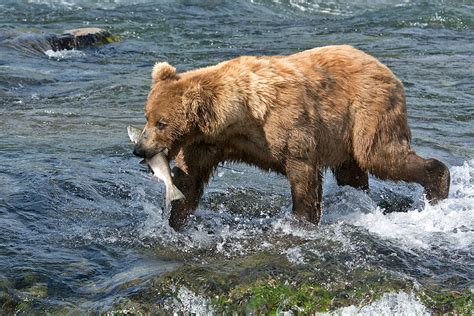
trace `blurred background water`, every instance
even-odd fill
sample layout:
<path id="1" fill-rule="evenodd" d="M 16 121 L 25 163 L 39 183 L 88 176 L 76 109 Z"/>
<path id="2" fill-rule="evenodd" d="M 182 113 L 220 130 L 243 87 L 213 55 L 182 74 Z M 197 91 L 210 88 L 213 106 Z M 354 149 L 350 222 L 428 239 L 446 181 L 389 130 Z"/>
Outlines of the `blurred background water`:
<path id="1" fill-rule="evenodd" d="M 34 301 L 33 310 L 43 310 L 57 306 L 77 310 L 108 310 L 125 298 L 146 287 L 149 280 L 186 264 L 205 264 L 217 258 L 228 260 L 270 250 L 287 258 L 294 267 L 306 267 L 315 255 L 338 261 L 343 260 L 349 268 L 377 266 L 422 286 L 434 283 L 452 290 L 473 289 L 474 261 L 474 4 L 470 1 L 395 1 L 217 0 L 148 1 L 144 0 L 0 0 L 0 293 L 6 310 L 9 300 Z M 167 214 L 162 210 L 164 187 L 138 165 L 126 133 L 126 125 L 144 125 L 143 108 L 149 90 L 151 66 L 158 61 L 167 61 L 182 71 L 209 65 L 242 55 L 290 54 L 301 50 L 332 44 L 350 44 L 375 56 L 390 67 L 405 85 L 414 149 L 423 156 L 437 158 L 449 165 L 452 175 L 452 188 L 449 199 L 434 207 L 426 203 L 420 186 L 383 182 L 370 178 L 372 191 L 368 194 L 347 187 L 338 188 L 330 172 L 325 175 L 323 221 L 321 226 L 300 227 L 291 218 L 291 198 L 286 178 L 243 165 L 227 165 L 219 169 L 207 190 L 199 209 L 182 232 L 175 232 L 167 226 Z M 81 50 L 53 52 L 41 39 L 43 35 L 81 27 L 101 27 L 122 38 L 120 42 Z M 417 304 L 408 313 L 420 310 Z M 329 242 L 338 241 L 337 248 Z"/>

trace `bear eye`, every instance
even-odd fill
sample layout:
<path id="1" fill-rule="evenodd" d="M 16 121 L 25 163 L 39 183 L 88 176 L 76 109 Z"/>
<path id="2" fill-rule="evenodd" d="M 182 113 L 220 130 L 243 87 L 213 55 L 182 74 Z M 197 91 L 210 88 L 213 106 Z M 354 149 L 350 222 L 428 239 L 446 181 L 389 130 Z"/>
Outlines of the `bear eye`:
<path id="1" fill-rule="evenodd" d="M 159 120 L 156 124 L 156 127 L 160 130 L 164 129 L 166 126 L 166 124 L 160 121 Z"/>

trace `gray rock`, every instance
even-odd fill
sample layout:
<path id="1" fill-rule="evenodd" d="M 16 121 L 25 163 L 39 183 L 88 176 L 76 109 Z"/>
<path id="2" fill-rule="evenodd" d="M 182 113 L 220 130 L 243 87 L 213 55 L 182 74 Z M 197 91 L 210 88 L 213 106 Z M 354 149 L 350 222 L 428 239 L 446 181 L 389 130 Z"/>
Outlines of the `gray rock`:
<path id="1" fill-rule="evenodd" d="M 69 30 L 60 35 L 48 35 L 47 40 L 51 46 L 54 51 L 60 50 L 64 50 L 79 49 L 92 46 L 106 44 L 116 42 L 117 38 L 115 37 L 109 32 L 103 29 L 97 28 L 81 28 L 77 29 Z"/>

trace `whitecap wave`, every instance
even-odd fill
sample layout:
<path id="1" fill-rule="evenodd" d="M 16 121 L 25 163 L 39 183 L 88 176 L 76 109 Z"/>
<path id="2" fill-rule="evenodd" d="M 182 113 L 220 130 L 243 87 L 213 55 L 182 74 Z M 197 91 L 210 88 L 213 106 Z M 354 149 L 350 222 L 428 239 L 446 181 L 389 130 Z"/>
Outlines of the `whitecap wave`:
<path id="1" fill-rule="evenodd" d="M 381 299 L 371 303 L 371 304 L 361 307 L 351 306 L 342 308 L 326 314 L 317 314 L 320 315 L 338 315 L 342 316 L 359 315 L 377 316 L 382 315 L 430 315 L 430 314 L 424 305 L 419 302 L 413 294 L 409 294 L 402 292 L 397 293 L 387 293 L 383 295 Z"/>
<path id="2" fill-rule="evenodd" d="M 82 51 L 73 49 L 71 50 L 61 50 L 57 51 L 49 50 L 45 51 L 45 53 L 49 58 L 59 60 L 78 58 L 86 56 L 86 54 Z"/>
<path id="3" fill-rule="evenodd" d="M 422 208 L 411 210 L 407 212 L 396 212 L 384 215 L 383 210 L 377 207 L 369 212 L 358 212 L 345 216 L 341 216 L 340 220 L 362 227 L 382 238 L 394 241 L 408 248 L 427 249 L 439 248 L 462 249 L 471 248 L 474 242 L 474 159 L 459 166 L 451 168 L 451 190 L 449 198 L 435 205 L 431 205 L 425 200 Z"/>
<path id="4" fill-rule="evenodd" d="M 86 7 L 87 8 L 112 9 L 116 8 L 123 5 L 135 5 L 143 3 L 148 3 L 153 1 L 149 0 L 28 0 L 29 3 L 47 5 L 53 8 L 58 8 L 74 9 Z"/>
<path id="5" fill-rule="evenodd" d="M 357 0 L 348 2 L 343 0 L 330 1 L 320 0 L 314 0 L 310 1 L 306 0 L 250 0 L 251 3 L 267 3 L 269 2 L 277 6 L 282 6 L 303 12 L 326 14 L 338 16 L 338 15 L 345 16 L 353 14 L 357 12 L 363 12 L 367 10 L 374 10 L 390 6 L 405 6 L 409 4 L 411 0 L 405 0 L 396 2 L 388 0 L 383 0 L 361 1 Z"/>

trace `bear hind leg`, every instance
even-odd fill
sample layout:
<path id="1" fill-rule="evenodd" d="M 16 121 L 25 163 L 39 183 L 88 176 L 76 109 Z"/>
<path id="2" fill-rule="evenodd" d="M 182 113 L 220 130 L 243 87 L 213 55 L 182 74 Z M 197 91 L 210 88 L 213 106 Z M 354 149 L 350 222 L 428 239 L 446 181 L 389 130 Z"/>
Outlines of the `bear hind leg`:
<path id="1" fill-rule="evenodd" d="M 426 195 L 431 204 L 435 204 L 439 201 L 448 197 L 450 182 L 450 172 L 446 165 L 435 159 L 425 159 L 419 156 L 413 151 L 408 149 L 388 153 L 387 150 L 380 151 L 378 155 L 369 160 L 369 169 L 370 173 L 383 180 L 388 179 L 388 180 L 412 182 L 419 183 L 424 187 Z"/>

